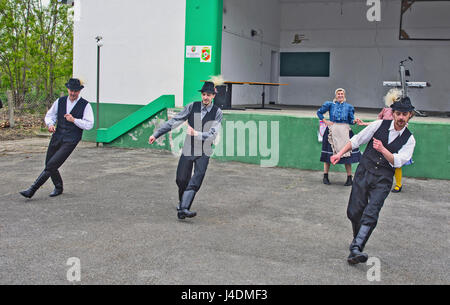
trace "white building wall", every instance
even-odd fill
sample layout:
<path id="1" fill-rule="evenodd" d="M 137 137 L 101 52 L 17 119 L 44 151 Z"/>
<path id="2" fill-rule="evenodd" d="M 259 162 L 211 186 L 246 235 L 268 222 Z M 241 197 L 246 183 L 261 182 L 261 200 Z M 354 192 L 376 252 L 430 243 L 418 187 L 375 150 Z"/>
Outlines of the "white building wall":
<path id="1" fill-rule="evenodd" d="M 100 101 L 107 103 L 136 104 L 147 104 L 163 94 L 174 94 L 177 106 L 182 106 L 184 63 L 185 11 L 185 0 L 166 0 L 162 1 L 148 0 L 75 0 L 74 48 L 74 76 L 82 78 L 86 83 L 83 93 L 83 97 L 92 102 L 96 102 L 97 45 L 94 38 L 99 35 L 103 37 L 103 45 L 101 52 Z"/>
<path id="2" fill-rule="evenodd" d="M 278 54 L 279 50 L 280 36 L 280 6 L 278 0 L 224 0 L 224 6 L 222 44 L 222 74 L 227 81 L 264 82 L 271 82 L 271 52 L 274 51 Z M 237 85 L 233 85 L 232 105 L 247 104 L 257 104 L 261 103 L 262 86 Z M 270 93 L 268 88 L 266 91 L 266 103 L 270 98 Z M 257 31 L 257 36 L 251 36 L 252 29 Z"/>
<path id="3" fill-rule="evenodd" d="M 364 0 L 224 0 L 222 43 L 222 74 L 226 80 L 237 81 L 281 82 L 290 84 L 276 89 L 266 89 L 266 102 L 273 101 L 282 104 L 318 106 L 332 97 L 335 87 L 347 88 L 349 102 L 359 107 L 380 108 L 387 88 L 382 87 L 382 80 L 397 80 L 399 61 L 410 55 L 415 61 L 408 65 L 412 75 L 410 80 L 431 82 L 432 87 L 420 90 L 409 90 L 413 103 L 421 110 L 450 111 L 450 92 L 448 79 L 450 72 L 450 42 L 398 41 L 398 31 L 401 0 L 382 0 L 381 22 L 370 22 L 365 18 L 368 7 Z M 177 107 L 182 105 L 184 66 L 185 16 L 185 0 L 131 0 L 127 1 L 111 0 L 76 0 L 74 42 L 74 76 L 84 79 L 87 83 L 82 95 L 90 101 L 96 100 L 96 47 L 94 36 L 102 35 L 104 45 L 101 50 L 101 80 L 100 97 L 102 102 L 129 104 L 146 104 L 163 94 L 175 94 Z M 330 77 L 278 77 L 278 72 L 271 61 L 278 60 L 279 51 L 284 52 L 311 51 L 329 51 L 331 55 Z M 233 104 L 259 104 L 261 100 L 261 86 L 237 86 L 233 87 Z M 447 25 L 440 23 L 439 32 L 450 30 L 450 19 L 441 18 L 450 14 L 443 10 L 439 17 L 428 13 L 426 25 L 417 23 L 414 32 L 423 33 L 423 27 L 433 25 L 433 18 L 448 20 Z M 308 39 L 297 45 L 291 43 L 295 34 L 304 34 Z M 251 36 L 251 29 L 257 30 L 257 36 Z"/>
<path id="4" fill-rule="evenodd" d="M 335 88 L 342 87 L 347 89 L 348 101 L 358 107 L 382 108 L 383 104 L 382 98 L 388 89 L 382 86 L 384 80 L 398 80 L 398 63 L 410 55 L 415 61 L 406 65 L 411 71 L 410 81 L 431 81 L 432 87 L 419 90 L 413 88 L 409 92 L 413 103 L 419 110 L 450 111 L 450 91 L 449 87 L 450 61 L 450 41 L 398 41 L 401 0 L 381 0 L 381 22 L 369 22 L 366 17 L 367 10 L 366 1 L 305 1 L 280 0 L 281 4 L 281 52 L 326 51 L 331 52 L 330 63 L 330 77 L 281 77 L 280 82 L 289 83 L 289 86 L 280 87 L 279 96 L 281 104 L 319 105 L 333 97 Z M 431 35 L 434 31 L 450 33 L 450 6 L 445 6 L 447 10 L 438 15 L 434 15 L 427 11 L 422 22 L 416 20 L 411 32 L 424 33 Z M 291 43 L 296 33 L 305 35 L 308 39 L 297 45 Z M 439 18 L 440 28 L 436 28 L 432 18 Z M 413 4 L 412 13 L 417 10 Z M 448 16 L 447 20 L 441 16 Z"/>

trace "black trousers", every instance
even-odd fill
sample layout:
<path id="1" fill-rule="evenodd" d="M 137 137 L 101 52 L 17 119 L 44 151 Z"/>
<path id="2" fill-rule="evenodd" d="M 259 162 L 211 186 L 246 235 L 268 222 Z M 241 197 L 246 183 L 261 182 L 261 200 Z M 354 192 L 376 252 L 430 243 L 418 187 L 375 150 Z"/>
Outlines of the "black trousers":
<path id="1" fill-rule="evenodd" d="M 179 193 L 179 200 L 181 201 L 184 192 L 188 190 L 194 190 L 196 193 L 200 188 L 204 179 L 209 162 L 209 156 L 204 154 L 201 156 L 186 156 L 182 154 L 179 160 L 176 176 L 176 182 L 178 187 Z M 192 176 L 192 169 L 194 169 L 194 173 Z"/>
<path id="2" fill-rule="evenodd" d="M 58 170 L 74 150 L 78 143 L 78 142 L 74 143 L 70 142 L 64 142 L 54 137 L 52 137 L 48 147 L 45 164 L 45 170 L 51 173 L 51 177 L 53 182 L 60 181 L 60 179 L 62 184 L 62 182 L 60 174 Z"/>
<path id="3" fill-rule="evenodd" d="M 393 176 L 381 176 L 375 175 L 366 170 L 360 163 L 356 170 L 347 210 L 347 215 L 354 225 L 358 226 L 365 225 L 375 228 L 378 221 L 380 211 L 384 204 L 385 200 L 389 194 L 393 183 Z"/>

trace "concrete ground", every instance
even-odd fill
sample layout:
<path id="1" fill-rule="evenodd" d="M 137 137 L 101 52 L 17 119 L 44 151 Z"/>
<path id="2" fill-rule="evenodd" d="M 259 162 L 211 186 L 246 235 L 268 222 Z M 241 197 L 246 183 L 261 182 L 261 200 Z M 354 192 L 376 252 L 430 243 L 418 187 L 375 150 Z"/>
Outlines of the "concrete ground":
<path id="1" fill-rule="evenodd" d="M 55 198 L 47 197 L 53 188 L 49 180 L 30 201 L 17 193 L 28 187 L 43 169 L 47 138 L 0 142 L 0 284 L 67 284 L 76 266 L 69 258 L 79 258 L 82 284 L 377 284 L 450 284 L 450 224 L 450 181 L 404 178 L 404 191 L 399 194 L 391 194 L 386 201 L 377 227 L 365 250 L 381 264 L 349 266 L 346 261 L 352 236 L 350 223 L 346 217 L 346 207 L 351 187 L 344 187 L 345 174 L 331 172 L 331 186 L 321 184 L 322 173 L 286 168 L 262 168 L 257 165 L 211 160 L 204 183 L 193 204 L 197 217 L 179 222 L 176 217 L 177 193 L 175 174 L 178 159 L 166 151 L 97 147 L 92 143 L 82 143 L 61 169 L 65 185 L 64 194 Z M 368 281 L 378 274 L 381 281 Z"/>

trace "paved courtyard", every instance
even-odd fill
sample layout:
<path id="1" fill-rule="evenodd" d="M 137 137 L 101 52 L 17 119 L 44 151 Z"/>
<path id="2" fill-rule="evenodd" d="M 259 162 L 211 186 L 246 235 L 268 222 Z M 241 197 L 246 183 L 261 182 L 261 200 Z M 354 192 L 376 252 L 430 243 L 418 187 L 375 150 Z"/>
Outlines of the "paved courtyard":
<path id="1" fill-rule="evenodd" d="M 330 173 L 331 186 L 323 186 L 321 172 L 284 168 L 262 168 L 257 165 L 211 160 L 204 183 L 193 204 L 197 217 L 181 222 L 176 217 L 177 193 L 175 174 L 178 159 L 166 151 L 96 147 L 94 143 L 82 143 L 60 170 L 65 183 L 64 195 L 54 198 L 47 197 L 53 188 L 50 180 L 29 201 L 17 193 L 28 187 L 42 171 L 48 138 L 34 138 L 25 140 L 0 142 L 0 284 L 67 284 L 74 266 L 73 257 L 80 265 L 81 284 L 327 284 L 450 284 L 450 181 L 404 178 L 403 193 L 389 195 L 382 210 L 379 223 L 365 249 L 379 264 L 350 266 L 345 262 L 352 236 L 350 223 L 345 216 L 350 187 L 344 187 L 345 173 Z M 368 281 L 375 273 L 378 269 L 380 281 Z"/>

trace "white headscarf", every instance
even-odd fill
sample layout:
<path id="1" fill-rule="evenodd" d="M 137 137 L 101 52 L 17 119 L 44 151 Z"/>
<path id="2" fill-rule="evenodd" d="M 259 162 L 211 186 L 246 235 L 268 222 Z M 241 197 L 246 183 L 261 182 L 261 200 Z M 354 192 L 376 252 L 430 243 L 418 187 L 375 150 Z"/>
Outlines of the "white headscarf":
<path id="1" fill-rule="evenodd" d="M 346 92 L 345 89 L 341 88 L 337 88 L 335 91 L 335 96 L 333 100 L 333 102 L 336 102 L 337 101 L 336 96 L 337 92 L 342 91 L 343 91 L 345 96 Z M 346 99 L 345 97 L 343 102 L 347 101 L 346 100 Z"/>

